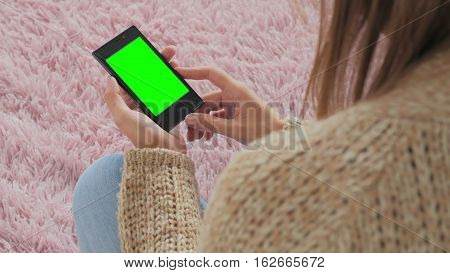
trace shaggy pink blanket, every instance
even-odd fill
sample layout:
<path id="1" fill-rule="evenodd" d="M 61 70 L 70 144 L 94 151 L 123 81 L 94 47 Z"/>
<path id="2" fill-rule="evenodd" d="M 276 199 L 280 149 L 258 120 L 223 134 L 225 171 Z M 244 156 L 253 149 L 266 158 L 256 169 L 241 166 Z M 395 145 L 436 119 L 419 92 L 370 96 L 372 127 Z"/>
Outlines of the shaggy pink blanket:
<path id="1" fill-rule="evenodd" d="M 121 152 L 131 144 L 115 127 L 102 99 L 104 71 L 89 53 L 134 23 L 149 39 L 163 46 L 172 44 L 178 47 L 177 62 L 183 65 L 212 65 L 220 67 L 255 90 L 265 101 L 274 103 L 284 116 L 298 111 L 299 100 L 311 63 L 317 30 L 317 10 L 313 2 L 301 0 L 296 18 L 290 6 L 293 0 L 272 1 L 254 0 L 237 1 L 223 0 L 144 1 L 78 1 L 13 0 L 0 2 L 0 152 L 0 252 L 70 252 L 78 251 L 71 213 L 72 192 L 79 176 L 93 161 L 106 154 Z M 216 179 L 233 153 L 240 148 L 236 143 L 223 137 L 214 137 L 210 143 L 195 142 L 190 145 L 189 155 L 196 164 L 196 175 L 201 196 L 207 199 Z M 194 82 L 193 87 L 202 95 L 212 86 L 205 82 Z"/>

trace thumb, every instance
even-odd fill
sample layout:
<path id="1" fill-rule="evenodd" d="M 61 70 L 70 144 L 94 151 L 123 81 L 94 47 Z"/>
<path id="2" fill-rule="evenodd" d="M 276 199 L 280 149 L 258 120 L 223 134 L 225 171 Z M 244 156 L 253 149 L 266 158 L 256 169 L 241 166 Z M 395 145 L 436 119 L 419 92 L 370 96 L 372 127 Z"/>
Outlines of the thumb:
<path id="1" fill-rule="evenodd" d="M 128 107 L 120 94 L 119 95 L 120 88 L 117 82 L 113 77 L 109 77 L 107 81 L 107 86 L 104 95 L 104 99 L 110 111 L 113 112 L 116 110 L 120 109 L 124 109 L 128 108 Z"/>
<path id="2" fill-rule="evenodd" d="M 185 121 L 188 127 L 190 127 L 201 130 L 220 134 L 228 136 L 232 135 L 231 134 L 231 130 L 232 120 L 222 118 L 214 116 L 209 114 L 197 113 L 191 113 L 186 117 Z"/>
<path id="3" fill-rule="evenodd" d="M 110 77 L 108 80 L 106 89 L 104 95 L 104 99 L 111 114 L 115 123 L 120 127 L 126 120 L 130 118 L 129 112 L 132 112 L 125 102 L 122 97 L 119 93 L 120 88 L 114 78 Z"/>

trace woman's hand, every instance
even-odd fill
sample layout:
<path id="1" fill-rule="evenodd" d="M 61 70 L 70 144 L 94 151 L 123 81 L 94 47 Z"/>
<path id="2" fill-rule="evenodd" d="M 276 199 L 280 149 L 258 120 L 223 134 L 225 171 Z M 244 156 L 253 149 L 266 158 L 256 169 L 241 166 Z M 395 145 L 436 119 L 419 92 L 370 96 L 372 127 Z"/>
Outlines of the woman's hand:
<path id="1" fill-rule="evenodd" d="M 113 117 L 114 121 L 118 127 L 131 141 L 137 148 L 164 148 L 185 153 L 186 153 L 186 144 L 183 138 L 176 133 L 168 133 L 162 129 L 151 120 L 144 114 L 136 110 L 134 104 L 125 91 L 121 89 L 114 78 L 110 77 L 108 80 L 108 84 L 104 94 L 105 101 Z M 167 47 L 161 53 L 169 62 L 175 54 L 175 47 Z M 171 62 L 172 66 L 176 66 L 176 64 Z"/>
<path id="2" fill-rule="evenodd" d="M 192 67 L 190 68 L 180 67 L 175 68 L 185 79 L 202 80 L 208 80 L 219 88 L 217 91 L 211 92 L 202 97 L 205 103 L 196 113 L 189 114 L 185 120 L 188 127 L 188 140 L 190 141 L 204 137 L 208 139 L 215 133 L 221 134 L 237 140 L 244 144 L 250 142 L 276 130 L 282 129 L 284 124 L 277 113 L 269 107 L 250 89 L 242 83 L 234 79 L 225 72 L 219 69 L 210 67 Z"/>

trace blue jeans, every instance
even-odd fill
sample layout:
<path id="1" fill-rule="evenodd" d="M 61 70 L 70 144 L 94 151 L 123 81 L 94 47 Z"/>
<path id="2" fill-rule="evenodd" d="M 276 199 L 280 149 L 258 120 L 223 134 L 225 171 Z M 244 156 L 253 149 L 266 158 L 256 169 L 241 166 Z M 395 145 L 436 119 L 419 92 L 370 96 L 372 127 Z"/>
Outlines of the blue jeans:
<path id="1" fill-rule="evenodd" d="M 79 247 L 81 252 L 120 252 L 120 242 L 117 218 L 118 200 L 123 164 L 123 154 L 112 154 L 104 157 L 96 161 L 89 167 L 84 172 L 80 177 L 75 187 L 73 198 L 73 203 L 72 210 L 74 217 L 75 229 L 78 240 Z M 203 210 L 206 204 L 205 200 L 200 200 L 200 205 Z"/>

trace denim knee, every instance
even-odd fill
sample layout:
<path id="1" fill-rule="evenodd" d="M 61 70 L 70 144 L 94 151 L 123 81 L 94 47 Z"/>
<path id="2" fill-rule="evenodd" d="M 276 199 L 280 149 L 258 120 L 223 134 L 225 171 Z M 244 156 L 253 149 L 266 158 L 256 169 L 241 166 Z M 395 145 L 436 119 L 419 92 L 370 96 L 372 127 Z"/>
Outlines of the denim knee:
<path id="1" fill-rule="evenodd" d="M 81 252 L 120 252 L 120 244 L 118 232 L 117 216 L 118 200 L 117 196 L 120 188 L 120 183 L 122 174 L 123 158 L 123 154 L 114 154 L 103 157 L 95 162 L 82 173 L 75 187 L 73 196 L 72 209 L 74 218 L 75 230 L 77 235 L 79 247 Z"/>
<path id="2" fill-rule="evenodd" d="M 73 195 L 73 209 L 74 211 L 82 209 L 85 206 L 103 196 L 116 189 L 120 186 L 120 183 L 123 165 L 123 154 L 110 154 L 112 155 L 107 155 L 97 160 L 82 173 L 76 184 Z"/>

